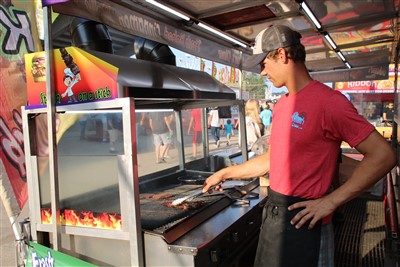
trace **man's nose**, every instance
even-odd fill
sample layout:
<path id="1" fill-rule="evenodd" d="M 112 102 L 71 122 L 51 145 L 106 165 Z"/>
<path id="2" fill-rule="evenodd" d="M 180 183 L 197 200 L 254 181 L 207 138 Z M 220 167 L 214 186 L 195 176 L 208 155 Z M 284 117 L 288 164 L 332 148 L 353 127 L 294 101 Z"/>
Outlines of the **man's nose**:
<path id="1" fill-rule="evenodd" d="M 267 76 L 267 72 L 265 68 L 266 67 L 261 67 L 261 70 L 260 75 L 265 76 Z"/>

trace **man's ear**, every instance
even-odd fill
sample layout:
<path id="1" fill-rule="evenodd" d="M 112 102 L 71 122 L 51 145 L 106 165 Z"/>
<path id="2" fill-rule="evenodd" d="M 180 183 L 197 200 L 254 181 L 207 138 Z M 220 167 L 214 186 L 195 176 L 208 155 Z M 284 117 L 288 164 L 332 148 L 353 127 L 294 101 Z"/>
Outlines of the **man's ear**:
<path id="1" fill-rule="evenodd" d="M 289 58 L 288 57 L 285 49 L 283 48 L 279 48 L 278 50 L 279 58 L 283 63 L 287 63 Z"/>

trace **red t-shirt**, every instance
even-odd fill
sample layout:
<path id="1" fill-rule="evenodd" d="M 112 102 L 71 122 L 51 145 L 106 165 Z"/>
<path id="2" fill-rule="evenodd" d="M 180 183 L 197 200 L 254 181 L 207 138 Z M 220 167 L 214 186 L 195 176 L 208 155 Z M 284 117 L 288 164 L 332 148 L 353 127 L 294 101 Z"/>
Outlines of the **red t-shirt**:
<path id="1" fill-rule="evenodd" d="M 194 123 L 194 131 L 197 132 L 202 131 L 201 114 L 201 109 L 193 109 L 191 115 L 192 116 Z"/>
<path id="2" fill-rule="evenodd" d="M 359 114 L 352 104 L 340 93 L 317 81 L 313 81 L 302 90 L 294 95 L 283 95 L 274 108 L 273 124 L 270 142 L 271 147 L 270 186 L 272 190 L 285 195 L 307 198 L 318 198 L 326 194 L 331 184 L 340 149 L 341 142 L 345 141 L 353 147 L 368 137 L 375 128 Z"/>

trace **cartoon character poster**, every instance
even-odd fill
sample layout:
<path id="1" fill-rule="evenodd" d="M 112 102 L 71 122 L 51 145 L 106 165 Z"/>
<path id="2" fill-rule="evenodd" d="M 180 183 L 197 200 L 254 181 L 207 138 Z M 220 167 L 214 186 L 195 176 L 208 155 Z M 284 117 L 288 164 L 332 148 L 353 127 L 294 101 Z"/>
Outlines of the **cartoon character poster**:
<path id="1" fill-rule="evenodd" d="M 79 103 L 99 101 L 118 98 L 117 81 L 118 68 L 96 57 L 85 51 L 75 47 L 54 49 L 54 78 L 56 97 L 56 105 L 67 105 Z M 25 62 L 27 77 L 28 103 L 28 107 L 41 107 L 45 106 L 47 102 L 46 93 L 46 64 L 44 51 L 27 55 L 25 57 Z"/>

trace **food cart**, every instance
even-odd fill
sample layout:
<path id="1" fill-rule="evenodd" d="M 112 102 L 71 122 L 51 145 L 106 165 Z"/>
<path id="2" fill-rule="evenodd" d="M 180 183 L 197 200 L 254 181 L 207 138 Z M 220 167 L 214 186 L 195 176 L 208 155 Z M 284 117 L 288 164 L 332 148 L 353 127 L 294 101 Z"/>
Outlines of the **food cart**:
<path id="1" fill-rule="evenodd" d="M 173 206 L 172 201 L 200 189 L 205 178 L 222 167 L 248 159 L 245 147 L 231 155 L 226 151 L 220 155 L 211 155 L 206 121 L 207 107 L 235 106 L 239 108 L 239 121 L 244 122 L 243 101 L 237 100 L 234 91 L 219 82 L 206 73 L 157 63 L 127 58 L 100 52 L 82 50 L 74 47 L 53 50 L 54 68 L 56 142 L 55 173 L 53 178 L 49 148 L 53 147 L 45 133 L 48 132 L 44 82 L 33 75 L 31 69 L 38 57 L 37 53 L 26 55 L 29 104 L 23 108 L 23 123 L 29 194 L 30 225 L 32 240 L 40 244 L 49 246 L 69 255 L 97 265 L 118 266 L 230 266 L 251 263 L 255 254 L 261 217 L 261 207 L 266 195 L 265 188 L 259 187 L 258 178 L 244 181 L 230 181 L 224 184 L 224 191 L 203 195 L 181 205 Z M 143 148 L 146 137 L 140 134 L 140 117 L 155 112 L 171 112 L 175 119 L 176 159 L 161 167 L 154 162 L 154 152 Z M 193 109 L 201 109 L 203 127 L 201 156 L 191 160 L 191 137 L 187 133 L 187 119 Z M 107 128 L 108 136 L 103 143 L 104 134 L 102 122 L 109 126 L 110 118 L 114 118 L 118 137 L 113 141 L 115 150 L 109 150 L 111 130 Z M 84 123 L 86 132 L 83 140 L 81 134 Z M 78 102 L 67 92 L 70 88 Z M 241 136 L 245 140 L 244 128 Z"/>

